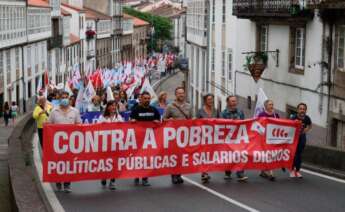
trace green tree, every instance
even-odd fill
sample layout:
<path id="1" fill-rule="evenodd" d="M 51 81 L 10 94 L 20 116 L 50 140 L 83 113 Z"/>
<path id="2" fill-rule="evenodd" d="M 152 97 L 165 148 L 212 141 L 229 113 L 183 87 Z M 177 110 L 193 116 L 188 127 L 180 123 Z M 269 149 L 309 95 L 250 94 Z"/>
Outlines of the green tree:
<path id="1" fill-rule="evenodd" d="M 164 17 L 157 16 L 146 12 L 141 12 L 130 7 L 124 7 L 123 9 L 124 13 L 138 18 L 150 23 L 150 25 L 154 27 L 154 37 L 150 36 L 150 39 L 148 45 L 148 49 L 150 52 L 153 48 L 156 51 L 161 51 L 161 46 L 160 44 L 164 43 L 166 41 L 171 40 L 172 23 L 171 22 L 168 18 Z"/>

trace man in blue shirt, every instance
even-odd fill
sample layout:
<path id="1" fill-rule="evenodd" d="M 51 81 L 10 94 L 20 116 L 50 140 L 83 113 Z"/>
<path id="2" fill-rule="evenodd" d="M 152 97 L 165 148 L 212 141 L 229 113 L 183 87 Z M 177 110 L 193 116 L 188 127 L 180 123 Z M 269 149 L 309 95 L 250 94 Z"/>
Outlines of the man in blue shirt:
<path id="1" fill-rule="evenodd" d="M 245 117 L 243 111 L 239 110 L 237 107 L 237 100 L 236 96 L 228 96 L 226 100 L 227 102 L 227 108 L 221 112 L 221 118 L 228 119 L 239 120 L 237 119 L 243 120 Z M 236 174 L 238 178 L 238 181 L 245 181 L 249 178 L 248 177 L 244 175 L 244 171 L 242 169 L 241 171 L 237 171 Z M 230 180 L 231 178 L 231 171 L 225 171 L 225 175 L 224 179 L 226 180 Z"/>

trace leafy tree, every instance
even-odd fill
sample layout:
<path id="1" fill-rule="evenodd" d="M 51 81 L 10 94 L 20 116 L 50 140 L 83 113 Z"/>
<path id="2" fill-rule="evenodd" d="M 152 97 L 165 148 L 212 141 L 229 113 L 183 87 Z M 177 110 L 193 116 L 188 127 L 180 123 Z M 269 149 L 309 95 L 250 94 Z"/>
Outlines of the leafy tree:
<path id="1" fill-rule="evenodd" d="M 125 13 L 143 20 L 149 23 L 150 23 L 150 25 L 154 27 L 154 35 L 149 37 L 151 38 L 150 39 L 148 43 L 148 50 L 151 52 L 152 48 L 156 51 L 160 51 L 161 49 L 161 45 L 158 45 L 163 43 L 166 41 L 171 40 L 172 23 L 171 22 L 168 18 L 164 17 L 157 16 L 146 12 L 141 12 L 130 7 L 124 7 L 123 9 L 124 13 Z"/>

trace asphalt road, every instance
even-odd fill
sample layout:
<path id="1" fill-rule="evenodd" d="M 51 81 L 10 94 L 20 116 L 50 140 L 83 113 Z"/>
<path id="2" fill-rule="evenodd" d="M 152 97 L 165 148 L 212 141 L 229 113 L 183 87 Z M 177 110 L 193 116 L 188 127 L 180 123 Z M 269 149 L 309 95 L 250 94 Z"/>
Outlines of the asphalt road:
<path id="1" fill-rule="evenodd" d="M 133 180 L 118 180 L 116 183 L 116 191 L 111 191 L 102 187 L 99 181 L 90 181 L 75 183 L 72 184 L 72 193 L 68 194 L 61 192 L 56 193 L 59 200 L 66 211 L 76 212 L 81 211 L 85 212 L 98 211 L 106 212 L 115 211 L 161 212 L 186 211 L 263 211 L 271 212 L 284 211 L 298 212 L 333 211 L 343 212 L 345 209 L 345 183 L 338 182 L 309 174 L 304 174 L 304 179 L 290 179 L 287 175 L 280 170 L 276 172 L 278 178 L 276 182 L 271 182 L 259 177 L 258 172 L 254 171 L 247 172 L 249 178 L 248 182 L 244 183 L 237 182 L 235 178 L 230 181 L 223 180 L 223 173 L 211 173 L 212 178 L 210 183 L 206 185 L 200 184 L 200 178 L 199 174 L 184 176 L 188 178 L 183 185 L 172 185 L 169 176 L 150 178 L 151 187 L 134 186 Z"/>
<path id="2" fill-rule="evenodd" d="M 68 194 L 60 192 L 56 192 L 58 199 L 65 210 L 69 212 L 92 212 L 96 211 L 109 212 L 113 211 L 128 212 L 184 212 L 196 211 L 200 212 L 213 211 L 231 211 L 235 212 L 240 211 L 260 211 L 275 212 L 280 211 L 303 212 L 314 212 L 318 211 L 323 212 L 345 212 L 345 181 L 337 181 L 333 179 L 329 179 L 312 174 L 303 173 L 305 179 L 290 179 L 287 174 L 278 169 L 276 172 L 277 182 L 271 182 L 261 178 L 258 175 L 258 171 L 250 171 L 245 173 L 249 176 L 248 182 L 244 183 L 237 182 L 235 178 L 230 181 L 224 181 L 224 173 L 210 173 L 212 178 L 210 183 L 206 185 L 200 184 L 200 175 L 197 174 L 185 176 L 185 184 L 181 185 L 171 185 L 170 176 L 157 177 L 150 179 L 151 187 L 134 186 L 133 180 L 118 180 L 116 183 L 116 191 L 111 191 L 102 187 L 99 181 L 90 181 L 75 183 L 72 184 L 72 193 Z M 168 91 L 169 99 L 173 99 L 173 94 L 175 87 L 179 85 L 183 79 L 183 74 L 178 74 L 163 84 L 161 90 Z"/>

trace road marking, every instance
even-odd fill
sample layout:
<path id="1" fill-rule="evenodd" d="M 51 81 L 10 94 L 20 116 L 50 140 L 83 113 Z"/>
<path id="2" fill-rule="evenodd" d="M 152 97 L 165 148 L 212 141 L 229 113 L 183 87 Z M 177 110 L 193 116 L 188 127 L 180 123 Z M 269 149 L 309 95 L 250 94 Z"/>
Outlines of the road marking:
<path id="1" fill-rule="evenodd" d="M 310 170 L 302 169 L 301 170 L 301 171 L 306 173 L 309 174 L 317 176 L 323 178 L 334 181 L 336 182 L 345 184 L 345 180 L 330 176 L 315 172 Z"/>
<path id="2" fill-rule="evenodd" d="M 259 212 L 259 210 L 253 208 L 238 201 L 224 195 L 212 189 L 202 185 L 184 176 L 182 178 L 187 182 L 191 184 L 216 196 L 232 204 L 237 206 L 250 212 Z"/>
<path id="3" fill-rule="evenodd" d="M 55 212 L 65 212 L 64 208 L 63 207 L 57 197 L 50 183 L 45 183 L 42 181 L 43 177 L 42 162 L 41 158 L 41 154 L 39 153 L 38 140 L 37 134 L 34 134 L 33 140 L 34 156 L 34 162 L 39 179 L 39 183 L 40 183 L 45 196 L 46 196 L 46 198 L 51 207 L 51 209 Z"/>

